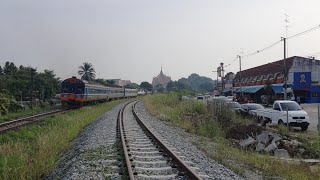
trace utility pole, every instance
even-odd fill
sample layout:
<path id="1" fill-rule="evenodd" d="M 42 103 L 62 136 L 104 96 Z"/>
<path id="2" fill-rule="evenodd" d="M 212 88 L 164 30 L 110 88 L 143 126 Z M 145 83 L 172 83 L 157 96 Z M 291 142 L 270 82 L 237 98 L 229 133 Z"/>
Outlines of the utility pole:
<path id="1" fill-rule="evenodd" d="M 220 64 L 221 70 L 221 78 L 222 88 L 222 92 L 224 89 L 224 67 L 222 66 L 225 64 L 221 62 Z"/>
<path id="2" fill-rule="evenodd" d="M 238 55 L 239 61 L 239 68 L 240 66 L 239 76 L 240 90 L 240 97 L 242 97 L 242 93 L 241 89 L 242 85 L 241 78 L 241 57 L 242 56 Z"/>
<path id="3" fill-rule="evenodd" d="M 286 38 L 284 37 L 282 37 L 282 39 L 284 43 L 284 100 L 287 100 L 287 81 L 288 75 L 287 70 L 286 55 Z"/>
<path id="4" fill-rule="evenodd" d="M 285 38 L 289 37 L 288 36 L 288 26 L 289 28 L 288 24 L 289 22 L 288 18 L 289 16 L 285 13 L 286 18 L 285 19 L 285 27 L 286 31 Z M 288 44 L 286 44 L 286 49 L 287 47 L 286 52 L 287 54 L 286 55 L 288 56 Z"/>

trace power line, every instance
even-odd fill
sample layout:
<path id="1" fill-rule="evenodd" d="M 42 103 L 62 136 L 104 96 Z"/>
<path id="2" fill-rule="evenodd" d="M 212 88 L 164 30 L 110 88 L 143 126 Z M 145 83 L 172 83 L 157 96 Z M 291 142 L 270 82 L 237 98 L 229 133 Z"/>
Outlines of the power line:
<path id="1" fill-rule="evenodd" d="M 256 51 L 255 52 L 244 55 L 241 57 L 247 57 L 255 55 L 260 53 L 273 47 L 278 44 L 282 41 L 284 40 L 282 39 L 266 47 Z M 292 39 L 300 36 L 313 31 L 319 28 L 320 28 L 320 25 L 318 25 L 316 26 L 311 28 L 307 30 L 296 34 L 286 38 L 288 41 L 288 39 Z"/>
<path id="2" fill-rule="evenodd" d="M 235 57 L 230 63 L 225 65 L 225 67 L 228 67 L 234 63 L 238 58 L 239 57 Z"/>
<path id="3" fill-rule="evenodd" d="M 281 40 L 278 41 L 266 47 L 256 51 L 255 52 L 240 56 L 243 57 L 248 57 L 254 55 L 255 55 L 269 49 L 273 47 L 281 42 Z"/>
<path id="4" fill-rule="evenodd" d="M 314 27 L 302 32 L 296 34 L 289 37 L 286 38 L 289 39 L 290 39 L 298 37 L 305 34 L 313 31 L 319 28 L 320 28 L 320 25 L 318 25 Z"/>

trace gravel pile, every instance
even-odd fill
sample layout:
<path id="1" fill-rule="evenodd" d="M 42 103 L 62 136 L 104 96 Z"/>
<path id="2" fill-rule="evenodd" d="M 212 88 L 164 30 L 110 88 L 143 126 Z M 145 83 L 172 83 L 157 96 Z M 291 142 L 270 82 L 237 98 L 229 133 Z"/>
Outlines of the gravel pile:
<path id="1" fill-rule="evenodd" d="M 87 127 L 84 130 L 80 135 L 74 142 L 72 147 L 62 158 L 59 162 L 57 168 L 45 179 L 112 179 L 121 179 L 121 176 L 118 174 L 123 171 L 117 166 L 122 162 L 121 155 L 118 150 L 119 146 L 119 142 L 117 140 L 116 123 L 118 112 L 123 104 L 120 104 L 108 112 L 101 118 L 97 120 Z"/>
<path id="2" fill-rule="evenodd" d="M 157 135 L 163 138 L 167 141 L 182 154 L 186 156 L 186 160 L 191 161 L 195 164 L 195 166 L 199 168 L 202 173 L 208 175 L 212 179 L 243 179 L 230 170 L 222 165 L 209 158 L 191 143 L 195 137 L 179 128 L 169 126 L 164 123 L 148 113 L 145 108 L 142 102 L 139 102 L 136 106 L 136 110 L 139 117 L 150 127 L 157 131 Z"/>

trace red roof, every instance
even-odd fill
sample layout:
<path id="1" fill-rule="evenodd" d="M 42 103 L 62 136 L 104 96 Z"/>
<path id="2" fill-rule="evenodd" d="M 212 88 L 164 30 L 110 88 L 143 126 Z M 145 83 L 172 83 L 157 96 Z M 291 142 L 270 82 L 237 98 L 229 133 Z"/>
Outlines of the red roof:
<path id="1" fill-rule="evenodd" d="M 284 71 L 284 60 L 280 60 L 278 61 L 277 61 L 266 64 L 252 68 L 246 70 L 242 70 L 241 73 L 241 77 L 242 79 L 245 78 L 259 76 L 271 74 L 279 73 Z M 293 63 L 293 61 L 296 56 L 291 57 L 286 59 L 287 70 L 288 70 L 292 67 Z M 237 80 L 239 79 L 239 73 L 238 71 L 234 79 Z"/>

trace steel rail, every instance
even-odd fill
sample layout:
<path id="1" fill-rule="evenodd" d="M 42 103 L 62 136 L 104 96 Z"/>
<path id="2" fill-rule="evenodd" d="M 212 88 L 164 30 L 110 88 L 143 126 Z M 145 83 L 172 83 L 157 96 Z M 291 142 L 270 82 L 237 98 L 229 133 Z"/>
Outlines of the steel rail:
<path id="1" fill-rule="evenodd" d="M 128 172 L 128 173 L 130 180 L 134 180 L 135 179 L 134 176 L 131 166 L 130 159 L 128 155 L 129 154 L 128 151 L 127 146 L 125 142 L 124 132 L 123 119 L 123 113 L 126 106 L 132 102 L 134 102 L 135 101 L 130 101 L 121 108 L 118 114 L 118 127 L 120 131 L 120 134 L 123 150 L 125 157 L 126 164 Z"/>
<path id="2" fill-rule="evenodd" d="M 152 136 L 154 140 L 158 143 L 165 152 L 172 157 L 175 163 L 177 163 L 178 167 L 179 168 L 188 176 L 192 179 L 194 179 L 201 180 L 202 178 L 197 174 L 185 163 L 172 151 L 154 134 L 152 132 L 141 120 L 138 116 L 135 110 L 135 108 L 136 104 L 140 101 L 138 101 L 132 106 L 132 110 L 133 114 L 140 126 L 146 130 L 148 134 Z"/>
<path id="3" fill-rule="evenodd" d="M 15 126 L 6 128 L 6 129 L 0 129 L 0 133 L 16 128 L 21 127 L 19 126 L 25 125 L 36 121 L 34 120 L 31 121 L 31 119 L 33 119 L 43 117 L 50 115 L 71 111 L 71 109 L 65 109 L 61 110 L 57 110 L 44 113 L 42 113 L 18 119 L 2 123 L 0 123 L 0 128 L 5 128 L 7 126 L 8 126 L 20 123 L 24 121 L 26 121 L 26 122 L 20 125 Z"/>

